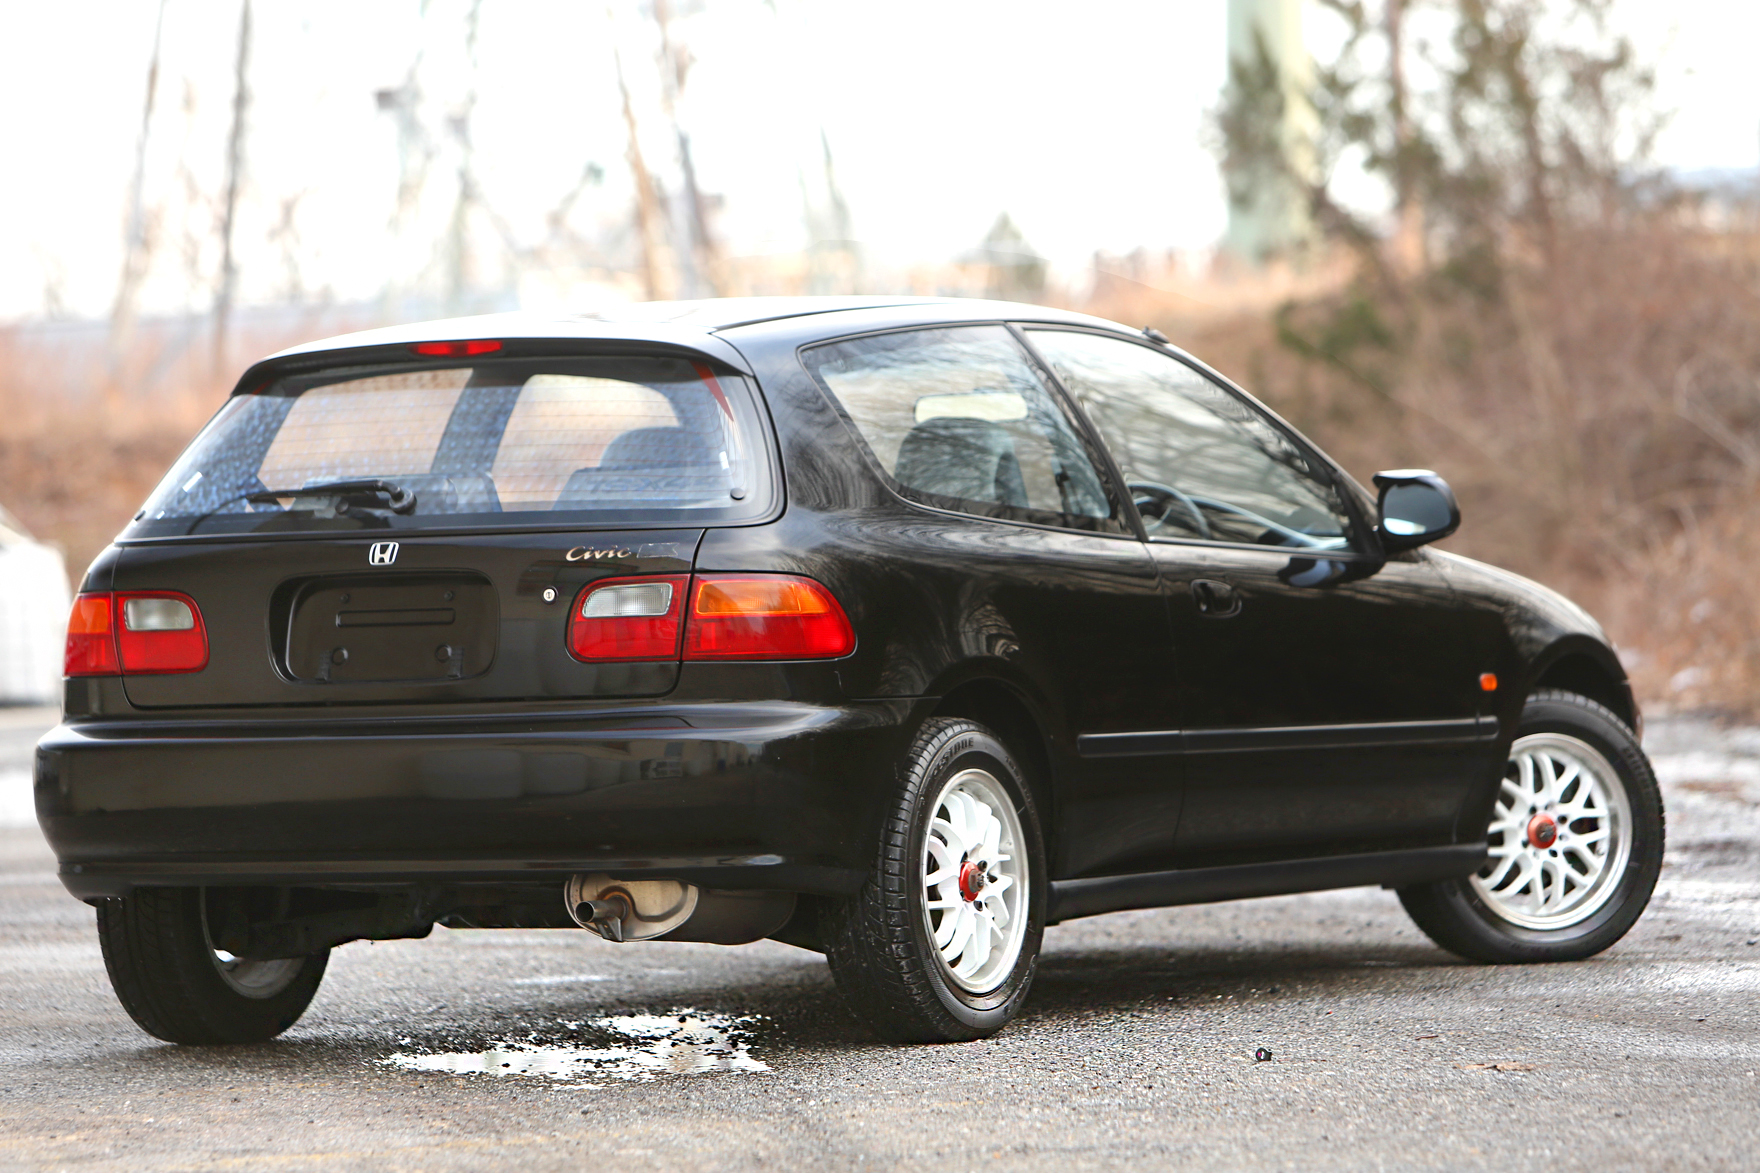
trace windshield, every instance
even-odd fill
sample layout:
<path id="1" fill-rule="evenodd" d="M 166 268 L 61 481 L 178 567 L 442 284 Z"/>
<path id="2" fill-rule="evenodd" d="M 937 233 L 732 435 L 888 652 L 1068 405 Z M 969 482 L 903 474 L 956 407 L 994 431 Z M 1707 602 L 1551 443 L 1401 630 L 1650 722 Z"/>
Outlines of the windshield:
<path id="1" fill-rule="evenodd" d="M 756 418 L 744 381 L 683 360 L 650 358 L 498 359 L 474 364 L 324 372 L 284 378 L 257 392 L 232 397 L 157 487 L 125 537 L 291 530 L 704 522 L 748 519 L 767 508 L 767 478 L 756 476 Z"/>

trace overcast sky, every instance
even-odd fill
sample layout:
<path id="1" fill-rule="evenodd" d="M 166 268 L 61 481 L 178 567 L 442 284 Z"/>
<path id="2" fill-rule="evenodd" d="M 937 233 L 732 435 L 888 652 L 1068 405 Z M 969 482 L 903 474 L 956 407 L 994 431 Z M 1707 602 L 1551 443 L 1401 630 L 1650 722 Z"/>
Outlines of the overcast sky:
<path id="1" fill-rule="evenodd" d="M 680 106 L 704 188 L 726 198 L 720 227 L 734 253 L 793 252 L 803 244 L 802 182 L 819 183 L 821 131 L 831 145 L 856 234 L 880 266 L 945 260 L 974 245 L 1001 211 L 1012 215 L 1032 245 L 1065 271 L 1079 270 L 1095 250 L 1207 248 L 1225 226 L 1223 198 L 1201 127 L 1224 79 L 1224 0 L 1012 0 L 773 0 L 673 0 L 695 59 Z M 256 0 L 247 168 L 239 231 L 244 300 L 270 301 L 294 285 L 342 300 L 367 298 L 430 267 L 455 168 L 445 124 L 469 90 L 463 37 L 468 0 L 404 1 Z M 0 321 L 41 316 L 53 300 L 66 315 L 107 314 L 120 270 L 124 218 L 157 7 L 151 0 L 42 4 L 8 0 L 0 102 L 8 114 L 8 182 L 0 186 Z M 605 178 L 582 192 L 572 223 L 585 233 L 628 219 L 632 199 L 611 49 L 619 46 L 645 122 L 643 144 L 656 171 L 672 171 L 652 59 L 652 23 L 634 3 L 486 0 L 478 35 L 477 106 L 470 122 L 481 189 L 511 240 L 528 246 L 545 236 L 545 215 L 593 163 Z M 215 265 L 213 201 L 221 190 L 239 0 L 168 0 L 158 99 L 146 168 L 146 206 L 161 216 L 160 249 L 143 299 L 148 310 L 206 309 Z M 1624 0 L 1620 18 L 1661 61 L 1664 102 L 1679 111 L 1661 146 L 1661 161 L 1677 167 L 1753 167 L 1760 160 L 1759 5 L 1713 0 Z M 425 123 L 442 147 L 423 207 L 393 232 L 399 171 L 396 124 L 374 104 L 374 92 L 401 85 L 420 56 Z"/>

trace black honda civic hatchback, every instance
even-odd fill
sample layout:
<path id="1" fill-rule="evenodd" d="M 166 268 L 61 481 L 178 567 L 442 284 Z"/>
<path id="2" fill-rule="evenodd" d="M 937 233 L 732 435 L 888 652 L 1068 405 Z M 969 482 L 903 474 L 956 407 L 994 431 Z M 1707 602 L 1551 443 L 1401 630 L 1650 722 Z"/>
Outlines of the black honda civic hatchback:
<path id="1" fill-rule="evenodd" d="M 1595 621 L 1564 598 L 1512 574 L 1425 547 L 1460 523 L 1448 485 L 1427 470 L 1386 471 L 1368 491 L 1264 406 L 1156 333 L 1042 307 L 967 300 L 818 298 L 659 303 L 589 318 L 481 317 L 359 333 L 285 351 L 256 364 L 85 578 L 69 622 L 65 718 L 38 746 L 34 801 L 69 892 L 94 905 L 106 966 L 121 1003 L 145 1031 L 176 1043 L 246 1042 L 274 1037 L 301 1016 L 338 944 L 465 928 L 586 929 L 609 941 L 787 942 L 823 953 L 854 1013 L 888 1040 L 959 1040 L 994 1033 L 1022 1009 L 1045 925 L 1110 911 L 1371 884 L 1393 887 L 1422 931 L 1456 955 L 1487 962 L 1571 961 L 1608 948 L 1644 910 L 1662 864 L 1663 813 L 1625 673 Z"/>

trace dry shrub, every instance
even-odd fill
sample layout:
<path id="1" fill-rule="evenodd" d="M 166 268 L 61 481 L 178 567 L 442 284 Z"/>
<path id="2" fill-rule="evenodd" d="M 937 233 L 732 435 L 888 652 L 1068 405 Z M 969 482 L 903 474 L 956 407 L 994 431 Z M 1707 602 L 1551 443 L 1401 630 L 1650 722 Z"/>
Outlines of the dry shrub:
<path id="1" fill-rule="evenodd" d="M 1499 563 L 1565 590 L 1596 612 L 1633 666 L 1634 680 L 1650 703 L 1760 711 L 1760 612 L 1741 579 L 1760 571 L 1760 535 L 1753 534 L 1760 489 L 1760 301 L 1753 238 L 1705 237 L 1664 222 L 1560 235 L 1549 256 L 1529 255 L 1522 263 L 1461 261 L 1396 288 L 1355 286 L 1283 305 L 1277 312 L 1203 321 L 1163 316 L 1162 327 L 1271 403 L 1364 479 L 1378 468 L 1418 465 L 1442 471 L 1460 493 L 1466 523 L 1448 548 Z"/>
<path id="2" fill-rule="evenodd" d="M 128 521 L 189 440 L 226 397 L 244 362 L 218 374 L 199 320 L 146 323 L 113 368 L 103 327 L 86 323 L 0 330 L 0 502 L 39 538 L 60 546 L 75 578 Z M 230 350 L 244 361 L 310 339 L 367 324 L 338 315 L 307 317 L 241 329 Z"/>

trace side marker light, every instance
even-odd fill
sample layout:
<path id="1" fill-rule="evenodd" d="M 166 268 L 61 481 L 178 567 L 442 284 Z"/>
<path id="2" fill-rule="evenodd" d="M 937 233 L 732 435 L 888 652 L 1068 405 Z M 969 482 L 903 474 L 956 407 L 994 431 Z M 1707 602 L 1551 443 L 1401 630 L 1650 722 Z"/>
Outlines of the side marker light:
<path id="1" fill-rule="evenodd" d="M 1479 683 L 1481 690 L 1488 693 L 1497 691 L 1498 685 L 1498 677 L 1493 673 L 1484 673 L 1479 676 Z"/>

